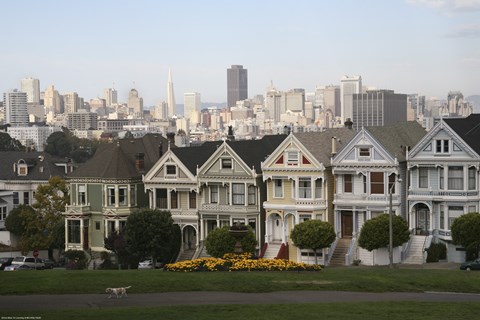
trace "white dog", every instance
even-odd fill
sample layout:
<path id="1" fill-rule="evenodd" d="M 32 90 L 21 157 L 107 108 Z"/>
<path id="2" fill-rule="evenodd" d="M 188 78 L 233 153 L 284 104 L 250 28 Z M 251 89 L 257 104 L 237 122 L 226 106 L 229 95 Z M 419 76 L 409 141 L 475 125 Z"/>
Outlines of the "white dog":
<path id="1" fill-rule="evenodd" d="M 116 298 L 128 297 L 127 293 L 127 289 L 131 288 L 131 286 L 127 286 L 129 287 L 112 288 L 108 288 L 104 291 L 109 294 L 108 298 L 111 298 L 113 294 L 114 296 L 115 294 Z"/>

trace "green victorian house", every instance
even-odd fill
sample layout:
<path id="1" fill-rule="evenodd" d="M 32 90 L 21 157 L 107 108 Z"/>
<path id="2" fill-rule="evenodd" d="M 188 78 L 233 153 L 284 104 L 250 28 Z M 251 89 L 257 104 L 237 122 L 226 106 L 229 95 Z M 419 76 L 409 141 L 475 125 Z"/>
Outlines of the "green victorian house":
<path id="1" fill-rule="evenodd" d="M 100 252 L 105 251 L 103 239 L 113 232 L 122 230 L 128 217 L 135 209 L 149 206 L 148 197 L 145 191 L 142 176 L 149 171 L 152 167 L 168 148 L 168 140 L 159 134 L 148 134 L 141 138 L 135 139 L 123 139 L 99 146 L 95 154 L 91 159 L 66 177 L 70 187 L 70 203 L 65 210 L 65 250 L 86 250 L 92 252 Z"/>

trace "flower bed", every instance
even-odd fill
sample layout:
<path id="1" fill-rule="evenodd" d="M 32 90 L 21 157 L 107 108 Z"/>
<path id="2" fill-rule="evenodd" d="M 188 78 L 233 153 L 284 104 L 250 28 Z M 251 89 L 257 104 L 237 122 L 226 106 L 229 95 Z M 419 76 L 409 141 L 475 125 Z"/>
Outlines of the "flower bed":
<path id="1" fill-rule="evenodd" d="M 185 272 L 202 271 L 320 271 L 322 268 L 318 265 L 311 265 L 302 263 L 298 263 L 287 260 L 279 259 L 252 259 L 251 255 L 247 253 L 239 254 L 234 254 L 230 253 L 223 256 L 223 258 L 203 258 L 192 260 L 183 261 L 165 265 L 164 270 Z"/>

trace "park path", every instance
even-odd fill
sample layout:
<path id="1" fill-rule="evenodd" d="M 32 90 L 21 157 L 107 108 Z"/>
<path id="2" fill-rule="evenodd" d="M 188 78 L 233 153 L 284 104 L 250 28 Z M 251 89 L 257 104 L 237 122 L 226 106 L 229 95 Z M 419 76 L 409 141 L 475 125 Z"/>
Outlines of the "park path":
<path id="1" fill-rule="evenodd" d="M 450 293 L 426 292 L 421 293 L 401 292 L 374 293 L 330 291 L 283 291 L 281 292 L 259 293 L 217 292 L 174 292 L 139 294 L 132 293 L 127 297 L 118 299 L 114 298 L 109 299 L 107 294 L 85 294 L 45 295 L 0 296 L 0 310 L 37 310 L 71 308 L 94 308 L 160 306 L 189 305 L 224 304 L 268 304 L 350 302 L 385 301 L 399 301 L 460 302 L 468 301 L 480 302 L 480 294 Z"/>

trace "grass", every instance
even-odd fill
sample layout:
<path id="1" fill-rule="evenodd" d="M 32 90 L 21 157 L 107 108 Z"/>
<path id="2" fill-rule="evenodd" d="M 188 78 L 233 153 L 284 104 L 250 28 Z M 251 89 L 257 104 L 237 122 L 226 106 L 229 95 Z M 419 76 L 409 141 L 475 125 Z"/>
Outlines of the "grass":
<path id="1" fill-rule="evenodd" d="M 3 311 L 2 318 L 38 318 L 52 320 L 60 319 L 79 320 L 87 319 L 96 320 L 113 319 L 117 320 L 142 319 L 189 319 L 204 320 L 211 319 L 227 319 L 231 320 L 242 319 L 260 319 L 265 320 L 276 319 L 325 319 L 374 320 L 378 319 L 401 320 L 408 319 L 423 320 L 430 319 L 434 320 L 443 319 L 474 319 L 478 317 L 479 303 L 460 303 L 404 302 L 369 302 L 367 303 L 334 303 L 271 305 L 209 305 L 197 306 L 137 308 L 74 309 L 46 311 L 23 311 L 7 312 Z"/>
<path id="2" fill-rule="evenodd" d="M 0 295 L 51 294 L 64 294 L 103 293 L 106 287 L 132 286 L 128 293 L 141 293 L 187 291 L 218 291 L 263 292 L 299 290 L 317 290 L 371 292 L 416 292 L 431 291 L 480 293 L 480 273 L 456 270 L 422 269 L 390 269 L 383 267 L 371 267 L 365 268 L 348 267 L 344 268 L 327 268 L 319 272 L 205 272 L 187 273 L 169 272 L 158 270 L 139 270 L 77 271 L 55 270 L 12 272 L 0 272 Z"/>

